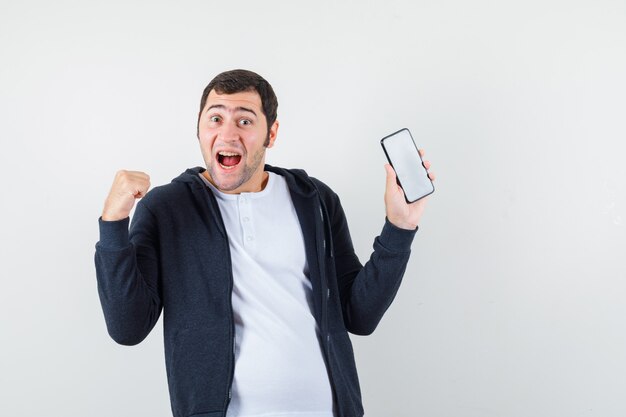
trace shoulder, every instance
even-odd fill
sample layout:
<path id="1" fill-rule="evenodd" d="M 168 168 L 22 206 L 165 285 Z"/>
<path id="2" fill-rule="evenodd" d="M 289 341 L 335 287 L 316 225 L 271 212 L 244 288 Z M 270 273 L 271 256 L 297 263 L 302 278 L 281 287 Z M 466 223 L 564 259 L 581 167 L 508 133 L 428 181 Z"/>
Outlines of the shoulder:
<path id="1" fill-rule="evenodd" d="M 309 177 L 311 181 L 319 195 L 329 213 L 332 215 L 336 213 L 338 208 L 341 208 L 341 204 L 340 199 L 337 193 L 325 182 L 315 177 Z"/>
<path id="2" fill-rule="evenodd" d="M 338 196 L 329 185 L 315 177 L 309 177 L 314 184 L 320 194 L 323 198 L 327 198 L 338 199 Z"/>
<path id="3" fill-rule="evenodd" d="M 266 165 L 265 169 L 280 175 L 284 177 L 291 191 L 305 195 L 311 195 L 318 194 L 327 207 L 332 210 L 339 205 L 339 198 L 329 185 L 317 178 L 309 175 L 305 170 L 299 169 L 275 167 L 268 165 Z"/>
<path id="4" fill-rule="evenodd" d="M 173 182 L 171 183 L 157 186 L 148 191 L 144 197 L 139 202 L 144 205 L 152 211 L 156 211 L 163 207 L 170 205 L 173 202 L 179 203 L 189 198 L 189 188 L 183 183 Z"/>

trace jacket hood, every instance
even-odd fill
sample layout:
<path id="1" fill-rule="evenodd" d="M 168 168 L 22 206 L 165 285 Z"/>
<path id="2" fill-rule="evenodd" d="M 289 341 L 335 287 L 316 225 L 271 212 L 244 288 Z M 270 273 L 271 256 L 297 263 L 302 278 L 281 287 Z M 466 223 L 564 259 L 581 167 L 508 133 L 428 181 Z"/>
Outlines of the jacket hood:
<path id="1" fill-rule="evenodd" d="M 263 167 L 267 171 L 272 172 L 285 177 L 288 185 L 291 190 L 305 196 L 310 196 L 317 192 L 317 188 L 312 181 L 311 177 L 302 169 L 288 169 L 272 166 L 267 164 Z M 179 182 L 188 183 L 193 187 L 201 188 L 206 186 L 204 182 L 197 175 L 207 170 L 203 167 L 197 166 L 192 168 L 187 169 L 177 177 L 172 180 L 172 182 Z"/>

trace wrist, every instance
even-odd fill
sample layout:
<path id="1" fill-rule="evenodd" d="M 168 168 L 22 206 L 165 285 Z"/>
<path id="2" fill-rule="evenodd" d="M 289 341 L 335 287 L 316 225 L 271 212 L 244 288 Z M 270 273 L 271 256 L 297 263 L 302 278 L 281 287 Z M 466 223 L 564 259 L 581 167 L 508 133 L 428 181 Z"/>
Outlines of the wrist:
<path id="1" fill-rule="evenodd" d="M 392 251 L 399 252 L 409 252 L 413 240 L 418 231 L 418 228 L 411 230 L 401 229 L 390 222 L 387 217 L 381 233 L 378 238 L 380 243 L 386 248 Z"/>
<path id="2" fill-rule="evenodd" d="M 387 220 L 394 226 L 401 229 L 408 230 L 416 230 L 418 226 L 419 219 L 408 219 L 403 216 L 396 216 L 387 214 Z"/>
<path id="3" fill-rule="evenodd" d="M 118 214 L 103 212 L 101 216 L 101 219 L 104 221 L 117 221 L 125 219 L 128 215 L 123 216 Z"/>
<path id="4" fill-rule="evenodd" d="M 129 224 L 129 218 L 126 218 L 119 221 L 106 221 L 100 218 L 99 223 L 100 239 L 97 245 L 102 248 L 113 249 L 122 249 L 128 247 L 130 243 L 129 238 L 129 232 L 128 228 Z"/>
<path id="5" fill-rule="evenodd" d="M 408 230 L 415 230 L 419 227 L 417 223 L 405 222 L 396 221 L 389 218 L 389 222 L 396 227 L 401 229 Z"/>

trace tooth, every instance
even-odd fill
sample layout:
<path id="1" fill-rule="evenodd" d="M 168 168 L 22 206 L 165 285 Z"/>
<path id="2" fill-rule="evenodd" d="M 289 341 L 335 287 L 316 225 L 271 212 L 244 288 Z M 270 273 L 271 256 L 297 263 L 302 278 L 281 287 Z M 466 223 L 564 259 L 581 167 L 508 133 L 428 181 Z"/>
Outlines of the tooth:
<path id="1" fill-rule="evenodd" d="M 235 156 L 239 155 L 239 154 L 231 152 L 225 152 L 223 151 L 218 153 L 223 156 Z"/>

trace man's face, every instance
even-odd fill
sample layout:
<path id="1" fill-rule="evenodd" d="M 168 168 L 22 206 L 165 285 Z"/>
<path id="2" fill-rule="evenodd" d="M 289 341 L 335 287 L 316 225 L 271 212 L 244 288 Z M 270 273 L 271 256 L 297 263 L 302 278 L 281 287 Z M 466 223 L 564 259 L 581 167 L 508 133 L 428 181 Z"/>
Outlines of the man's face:
<path id="1" fill-rule="evenodd" d="M 273 146 L 278 128 L 278 121 L 274 122 L 268 134 L 266 118 L 262 111 L 261 99 L 257 91 L 249 91 L 232 94 L 219 94 L 212 90 L 209 94 L 199 120 L 198 136 L 202 154 L 206 164 L 210 181 L 220 190 L 227 193 L 256 192 L 262 190 L 265 177 L 264 173 L 265 149 Z"/>

